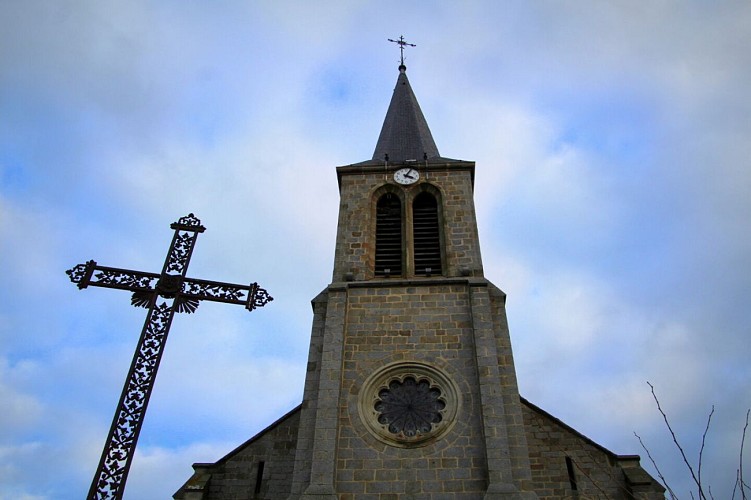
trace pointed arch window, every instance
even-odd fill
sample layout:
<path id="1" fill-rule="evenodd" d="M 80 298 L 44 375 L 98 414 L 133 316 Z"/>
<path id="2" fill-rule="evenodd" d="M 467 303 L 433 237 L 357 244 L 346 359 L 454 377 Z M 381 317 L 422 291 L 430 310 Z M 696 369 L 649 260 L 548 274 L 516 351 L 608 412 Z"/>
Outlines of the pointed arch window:
<path id="1" fill-rule="evenodd" d="M 435 197 L 427 192 L 422 192 L 413 200 L 412 212 L 414 251 L 414 269 L 415 275 L 440 275 L 442 271 L 442 265 L 439 226 L 438 205 Z"/>
<path id="2" fill-rule="evenodd" d="M 386 193 L 379 198 L 376 208 L 376 235 L 375 258 L 375 276 L 402 276 L 402 211 L 400 198 L 392 193 Z"/>

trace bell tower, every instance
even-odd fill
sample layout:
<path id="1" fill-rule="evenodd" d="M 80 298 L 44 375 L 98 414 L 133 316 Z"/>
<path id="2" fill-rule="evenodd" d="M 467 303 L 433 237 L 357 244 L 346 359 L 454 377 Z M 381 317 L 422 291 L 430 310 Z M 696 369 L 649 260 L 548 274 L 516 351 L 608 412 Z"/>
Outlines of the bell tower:
<path id="1" fill-rule="evenodd" d="M 340 202 L 333 281 L 313 302 L 314 320 L 290 498 L 374 498 L 374 494 L 392 494 L 394 498 L 537 498 L 529 489 L 531 472 L 505 312 L 505 294 L 484 278 L 473 200 L 475 163 L 441 157 L 402 65 L 372 160 L 337 168 Z"/>
<path id="2" fill-rule="evenodd" d="M 505 294 L 484 277 L 473 199 L 475 163 L 440 156 L 402 64 L 372 159 L 336 168 L 340 202 L 332 282 L 312 301 L 313 319 L 303 403 L 214 463 L 193 463 L 194 474 L 175 494 L 174 499 L 193 500 L 248 498 L 303 500 L 520 499 L 558 500 L 563 498 L 664 499 L 664 489 L 640 467 L 637 455 L 616 455 L 519 396 L 505 309 Z"/>

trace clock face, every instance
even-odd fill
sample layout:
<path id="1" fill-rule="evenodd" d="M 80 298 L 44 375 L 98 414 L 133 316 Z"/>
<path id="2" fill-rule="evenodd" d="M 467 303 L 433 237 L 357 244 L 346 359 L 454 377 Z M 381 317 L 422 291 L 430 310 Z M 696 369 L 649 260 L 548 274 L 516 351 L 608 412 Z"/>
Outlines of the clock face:
<path id="1" fill-rule="evenodd" d="M 401 168 L 394 173 L 394 180 L 398 183 L 404 185 L 409 185 L 414 183 L 419 180 L 419 173 L 416 169 L 412 168 Z"/>

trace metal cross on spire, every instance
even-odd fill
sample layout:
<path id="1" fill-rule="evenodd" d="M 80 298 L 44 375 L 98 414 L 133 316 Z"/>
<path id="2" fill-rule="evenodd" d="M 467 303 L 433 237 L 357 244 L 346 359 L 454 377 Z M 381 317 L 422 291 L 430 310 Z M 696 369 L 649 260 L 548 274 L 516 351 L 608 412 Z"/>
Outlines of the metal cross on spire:
<path id="1" fill-rule="evenodd" d="M 198 234 L 205 231 L 198 218 L 190 214 L 170 225 L 175 231 L 161 274 L 100 266 L 92 260 L 66 271 L 72 281 L 82 290 L 90 285 L 132 291 L 131 305 L 147 308 L 148 312 L 102 455 L 88 494 L 87 499 L 121 499 L 137 442 L 173 317 L 176 312 L 194 312 L 202 300 L 242 305 L 250 311 L 263 306 L 274 299 L 254 282 L 249 286 L 187 278 L 186 273 Z"/>
<path id="2" fill-rule="evenodd" d="M 400 66 L 405 66 L 404 63 L 404 50 L 405 46 L 416 47 L 416 45 L 414 44 L 409 43 L 405 41 L 403 36 L 404 35 L 400 36 L 398 40 L 388 39 L 388 41 L 395 43 L 396 43 L 400 46 L 400 50 L 401 60 Z"/>

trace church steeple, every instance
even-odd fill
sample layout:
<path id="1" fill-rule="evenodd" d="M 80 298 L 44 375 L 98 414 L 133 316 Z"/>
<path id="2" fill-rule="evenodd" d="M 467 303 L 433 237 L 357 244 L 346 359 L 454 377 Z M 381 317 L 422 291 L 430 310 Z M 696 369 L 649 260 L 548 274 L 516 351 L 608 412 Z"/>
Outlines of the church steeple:
<path id="1" fill-rule="evenodd" d="M 332 282 L 312 301 L 313 321 L 302 405 L 214 464 L 195 464 L 195 474 L 173 498 L 210 500 L 236 498 L 303 500 L 350 500 L 434 498 L 500 500 L 549 500 L 562 498 L 665 499 L 659 486 L 639 467 L 635 457 L 615 455 L 529 403 L 519 396 L 505 308 L 505 294 L 484 278 L 473 196 L 475 162 L 440 157 L 426 122 L 410 86 L 402 59 L 397 83 L 372 160 L 336 167 L 340 200 Z M 399 38 L 400 49 L 412 45 Z"/>
<path id="2" fill-rule="evenodd" d="M 406 74 L 406 67 L 402 63 L 399 67 L 399 75 L 374 153 L 373 160 L 384 160 L 388 157 L 389 162 L 403 162 L 407 160 L 418 160 L 434 158 L 440 156 L 431 133 Z"/>

